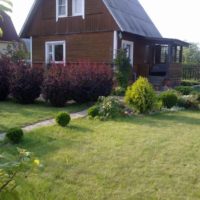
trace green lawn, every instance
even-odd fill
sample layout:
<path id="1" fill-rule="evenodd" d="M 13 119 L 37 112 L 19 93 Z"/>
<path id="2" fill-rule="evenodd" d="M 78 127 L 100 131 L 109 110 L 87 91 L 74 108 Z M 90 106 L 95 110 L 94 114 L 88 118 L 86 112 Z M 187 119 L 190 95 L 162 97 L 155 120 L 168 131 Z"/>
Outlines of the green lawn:
<path id="1" fill-rule="evenodd" d="M 37 175 L 32 174 L 21 187 L 17 188 L 20 194 L 20 200 L 144 200 L 195 200 L 200 199 L 200 112 L 184 111 L 183 112 L 159 114 L 152 116 L 126 118 L 113 121 L 101 122 L 97 120 L 80 119 L 72 121 L 70 127 L 66 128 L 62 128 L 55 126 L 38 129 L 26 135 L 23 142 L 20 146 L 34 152 L 46 167 Z M 13 152 L 15 147 L 3 143 L 0 152 L 7 151 Z M 11 196 L 7 199 L 4 195 L 3 200 L 12 200 Z"/>
<path id="2" fill-rule="evenodd" d="M 80 111 L 86 108 L 85 104 L 81 105 L 73 104 L 65 106 L 67 107 L 61 108 L 56 108 L 46 104 L 42 102 L 38 102 L 34 104 L 30 105 L 22 105 L 11 101 L 8 101 L 4 102 L 0 102 L 0 132 L 7 130 L 9 128 L 21 126 L 23 126 L 47 119 L 54 118 L 58 111 L 64 111 L 73 112 Z"/>

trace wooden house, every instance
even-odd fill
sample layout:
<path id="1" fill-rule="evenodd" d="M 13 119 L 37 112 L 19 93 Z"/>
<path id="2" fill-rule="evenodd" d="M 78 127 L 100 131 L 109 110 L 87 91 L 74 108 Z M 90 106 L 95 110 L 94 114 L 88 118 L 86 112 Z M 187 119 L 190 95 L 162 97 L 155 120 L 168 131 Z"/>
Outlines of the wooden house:
<path id="1" fill-rule="evenodd" d="M 0 37 L 0 54 L 5 54 L 7 51 L 8 46 L 10 47 L 8 48 L 12 48 L 16 45 L 18 45 L 19 39 L 19 38 L 16 32 L 15 28 L 9 15 L 4 12 L 0 11 L 0 27 L 2 31 L 2 35 Z"/>
<path id="2" fill-rule="evenodd" d="M 93 62 L 113 63 L 113 59 L 115 59 L 118 51 L 121 47 L 125 49 L 132 65 L 135 78 L 142 76 L 148 77 L 154 84 L 160 85 L 166 80 L 170 81 L 174 86 L 180 82 L 181 72 L 182 51 L 183 47 L 189 45 L 182 41 L 174 39 L 163 38 L 141 5 L 137 0 L 35 0 L 34 4 L 20 34 L 21 38 L 30 38 L 31 42 L 31 59 L 33 63 L 47 63 L 51 62 L 58 63 L 62 63 L 71 62 L 79 60 L 89 60 Z"/>

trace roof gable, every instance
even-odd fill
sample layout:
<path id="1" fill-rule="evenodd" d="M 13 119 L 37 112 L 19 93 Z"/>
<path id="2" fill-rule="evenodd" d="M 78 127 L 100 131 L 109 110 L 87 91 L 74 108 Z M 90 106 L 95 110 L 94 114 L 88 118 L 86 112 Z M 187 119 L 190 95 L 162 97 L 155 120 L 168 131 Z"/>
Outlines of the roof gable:
<path id="1" fill-rule="evenodd" d="M 122 31 L 147 37 L 153 37 L 160 38 L 162 37 L 160 33 L 147 14 L 144 9 L 138 1 L 139 0 L 102 0 L 110 13 L 119 27 L 121 31 Z M 26 32 L 31 24 L 32 19 L 38 8 L 42 0 L 35 0 L 35 1 L 31 10 L 30 11 L 28 16 L 20 33 L 20 36 L 23 37 L 26 35 Z"/>
<path id="2" fill-rule="evenodd" d="M 0 27 L 1 27 L 3 31 L 3 35 L 4 36 L 0 37 L 0 41 L 18 41 L 19 38 L 17 34 L 11 19 L 9 15 L 1 11 L 0 12 L 1 17 L 2 15 L 2 19 L 0 19 Z"/>
<path id="3" fill-rule="evenodd" d="M 162 37 L 160 33 L 147 14 L 144 9 L 138 1 L 139 0 L 103 0 L 103 1 L 117 23 L 121 30 L 122 31 L 139 35 L 149 37 Z"/>

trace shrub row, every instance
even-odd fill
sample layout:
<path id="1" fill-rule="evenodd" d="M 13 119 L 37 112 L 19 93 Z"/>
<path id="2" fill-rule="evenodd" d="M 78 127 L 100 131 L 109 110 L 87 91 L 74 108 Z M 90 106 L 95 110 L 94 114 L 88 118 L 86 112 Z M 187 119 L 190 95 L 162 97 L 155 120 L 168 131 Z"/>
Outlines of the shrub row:
<path id="1" fill-rule="evenodd" d="M 106 96 L 110 94 L 112 87 L 113 74 L 111 68 L 104 64 L 98 65 L 93 64 L 84 62 L 66 66 L 60 65 L 52 65 L 49 70 L 44 73 L 43 67 L 39 66 L 35 66 L 31 67 L 26 65 L 22 63 L 17 64 L 11 64 L 10 60 L 6 58 L 2 58 L 0 61 L 0 100 L 5 100 L 9 94 L 20 103 L 32 103 L 38 98 L 41 93 L 46 101 L 50 102 L 54 106 L 64 106 L 67 100 L 72 99 L 79 103 L 90 101 L 96 101 L 99 96 Z"/>

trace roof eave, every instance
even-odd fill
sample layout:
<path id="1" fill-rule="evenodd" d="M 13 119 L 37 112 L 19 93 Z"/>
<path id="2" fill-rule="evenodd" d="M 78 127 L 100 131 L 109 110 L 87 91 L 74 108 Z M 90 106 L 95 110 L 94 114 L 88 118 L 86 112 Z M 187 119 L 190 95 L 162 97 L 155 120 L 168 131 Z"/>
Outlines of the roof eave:
<path id="1" fill-rule="evenodd" d="M 30 19 L 31 21 L 31 16 L 36 6 L 39 2 L 41 0 L 35 0 L 29 12 L 23 25 L 20 31 L 19 36 L 21 38 L 22 38 L 27 34 L 24 33 L 26 29 L 27 25 L 28 26 Z"/>
<path id="2" fill-rule="evenodd" d="M 147 41 L 152 41 L 156 43 L 163 44 L 174 44 L 182 46 L 189 47 L 190 44 L 189 43 L 178 39 L 168 38 L 159 38 L 149 37 L 145 37 L 145 39 L 149 40 Z"/>

